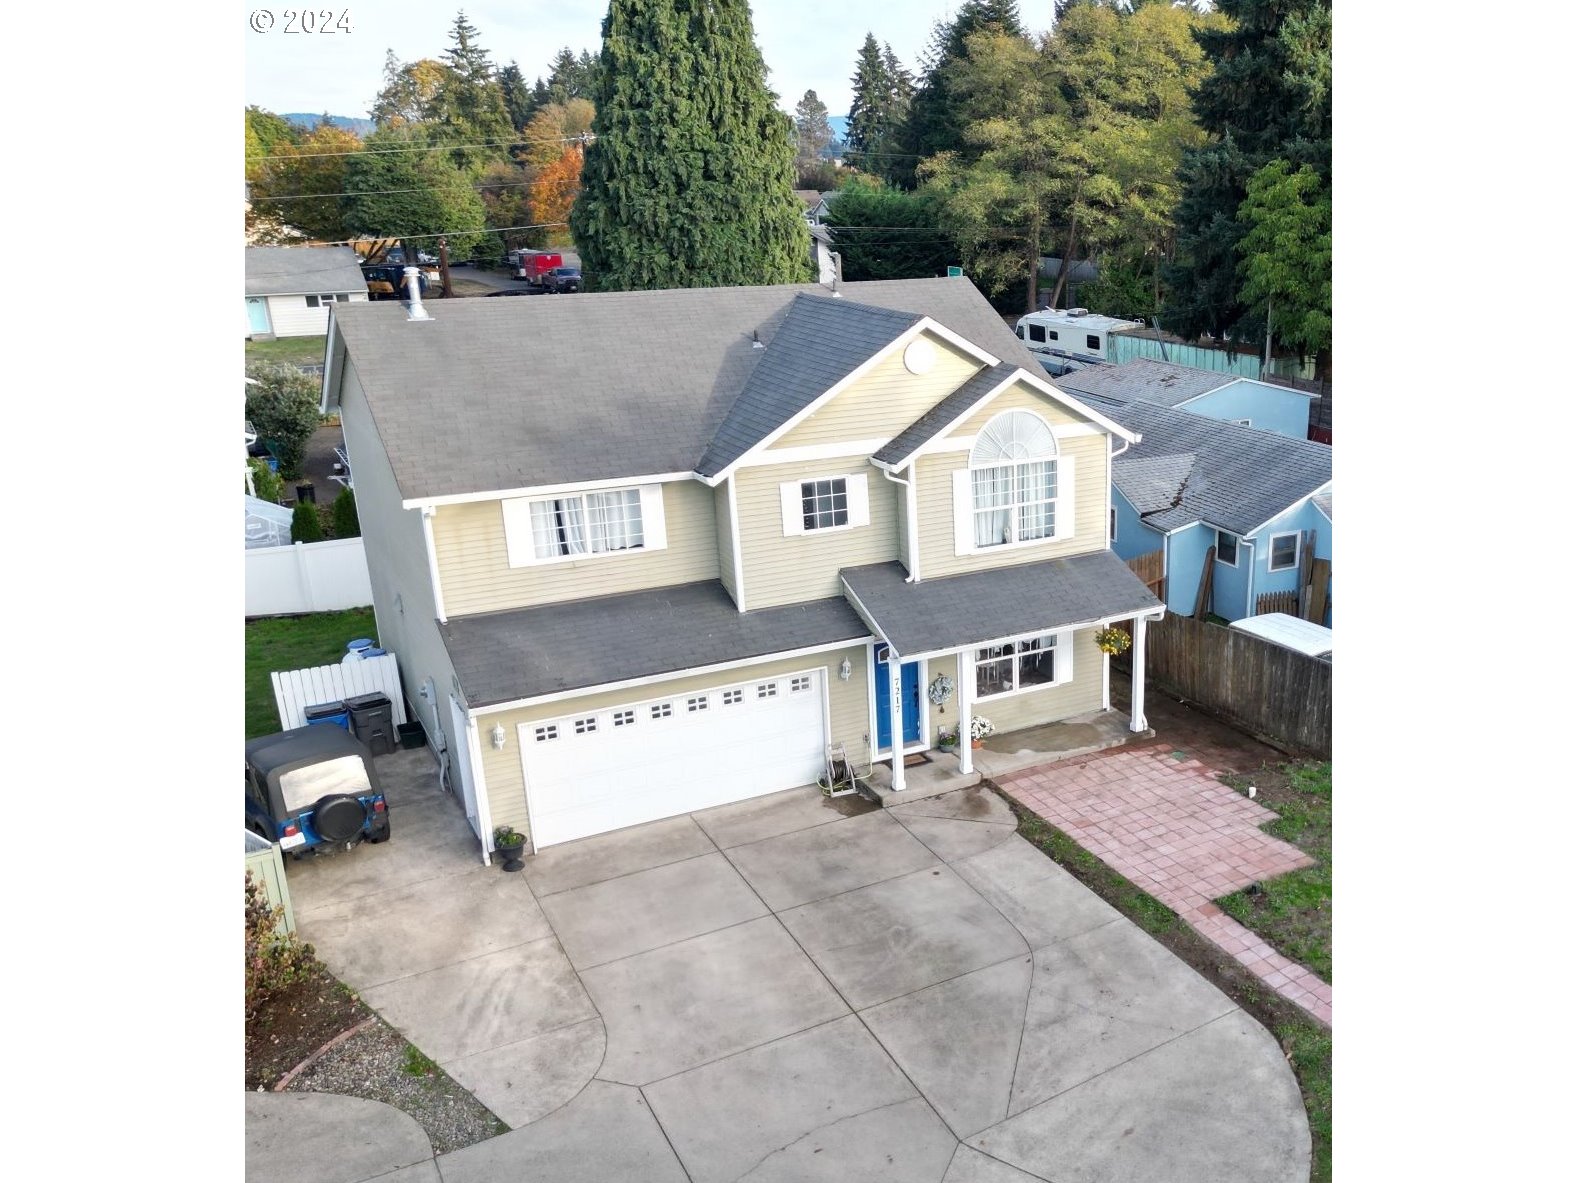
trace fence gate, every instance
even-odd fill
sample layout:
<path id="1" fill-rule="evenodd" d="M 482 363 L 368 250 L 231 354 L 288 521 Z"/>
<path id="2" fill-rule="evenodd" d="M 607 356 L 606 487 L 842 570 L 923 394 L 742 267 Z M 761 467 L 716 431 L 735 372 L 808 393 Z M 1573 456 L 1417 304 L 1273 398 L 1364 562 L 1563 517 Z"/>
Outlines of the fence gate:
<path id="1" fill-rule="evenodd" d="M 282 730 L 306 726 L 305 707 L 339 701 L 349 697 L 378 692 L 384 693 L 391 700 L 395 725 L 407 722 L 403 691 L 401 687 L 396 655 L 389 653 L 379 656 L 347 661 L 338 664 L 271 673 L 271 677 Z"/>

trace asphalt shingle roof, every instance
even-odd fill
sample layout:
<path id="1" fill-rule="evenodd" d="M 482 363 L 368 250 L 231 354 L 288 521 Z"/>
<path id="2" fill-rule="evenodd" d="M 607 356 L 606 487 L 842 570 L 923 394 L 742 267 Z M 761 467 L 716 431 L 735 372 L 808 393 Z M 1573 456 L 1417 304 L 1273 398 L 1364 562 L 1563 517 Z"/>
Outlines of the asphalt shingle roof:
<path id="1" fill-rule="evenodd" d="M 1333 521 L 1333 503 L 1332 490 L 1328 490 L 1312 498 L 1314 502 L 1326 516 Z"/>
<path id="2" fill-rule="evenodd" d="M 885 464 L 894 464 L 906 458 L 964 414 L 981 398 L 1016 372 L 1019 367 L 1012 362 L 1001 362 L 995 366 L 984 368 L 969 379 L 957 390 L 924 414 L 915 422 L 877 451 L 873 459 Z"/>
<path id="3" fill-rule="evenodd" d="M 816 284 L 581 294 L 566 298 L 429 300 L 430 322 L 409 323 L 403 305 L 393 301 L 338 304 L 333 311 L 404 499 L 508 490 L 552 484 L 693 471 L 757 368 L 763 362 L 798 295 L 833 306 L 814 310 L 870 324 L 866 307 L 929 317 L 994 355 L 1036 373 L 1035 359 L 969 281 L 957 278 L 844 283 L 840 299 Z M 756 333 L 768 348 L 751 348 Z"/>
<path id="4" fill-rule="evenodd" d="M 843 299 L 817 297 L 797 293 L 769 346 L 760 351 L 761 357 L 695 469 L 706 477 L 717 474 L 922 319 L 918 314 L 873 307 Z"/>
<path id="5" fill-rule="evenodd" d="M 909 583 L 901 563 L 893 562 L 843 569 L 840 573 L 844 586 L 901 657 L 977 645 L 1004 637 L 1054 630 L 1099 619 L 1140 613 L 1163 605 L 1113 552 L 1102 550 L 1081 555 Z"/>
<path id="6" fill-rule="evenodd" d="M 1113 460 L 1113 483 L 1143 516 L 1146 524 L 1163 531 L 1202 521 L 1240 535 L 1251 531 L 1332 480 L 1330 447 L 1140 401 L 1127 403 L 1086 394 L 1089 405 L 1144 437 Z M 1168 498 L 1166 483 L 1175 482 Z"/>
<path id="7" fill-rule="evenodd" d="M 245 294 L 250 296 L 357 292 L 366 293 L 367 286 L 355 253 L 348 246 L 319 248 L 299 247 L 248 247 L 245 251 Z"/>
<path id="8" fill-rule="evenodd" d="M 1136 359 L 1117 366 L 1093 366 L 1061 375 L 1053 383 L 1067 390 L 1130 402 L 1139 401 L 1172 407 L 1240 380 L 1237 375 L 1188 367 L 1146 359 Z"/>
<path id="9" fill-rule="evenodd" d="M 439 628 L 471 708 L 747 659 L 824 644 L 865 639 L 870 631 L 843 597 L 741 613 L 720 583 L 711 581 L 451 619 Z"/>

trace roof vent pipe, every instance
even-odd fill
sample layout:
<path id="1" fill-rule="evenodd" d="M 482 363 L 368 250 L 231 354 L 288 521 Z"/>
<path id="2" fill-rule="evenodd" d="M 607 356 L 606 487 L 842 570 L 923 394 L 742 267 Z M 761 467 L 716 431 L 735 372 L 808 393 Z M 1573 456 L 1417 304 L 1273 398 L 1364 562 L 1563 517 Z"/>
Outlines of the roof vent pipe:
<path id="1" fill-rule="evenodd" d="M 421 299 L 421 273 L 417 266 L 406 266 L 403 270 L 406 291 L 408 295 L 407 316 L 408 321 L 429 321 L 433 319 L 423 306 Z"/>
<path id="2" fill-rule="evenodd" d="M 753 330 L 752 339 L 752 349 L 764 349 L 765 345 L 760 339 L 758 330 Z"/>
<path id="3" fill-rule="evenodd" d="M 833 263 L 833 272 L 832 293 L 833 297 L 841 298 L 840 286 L 842 277 L 842 261 L 841 252 L 830 252 Z"/>

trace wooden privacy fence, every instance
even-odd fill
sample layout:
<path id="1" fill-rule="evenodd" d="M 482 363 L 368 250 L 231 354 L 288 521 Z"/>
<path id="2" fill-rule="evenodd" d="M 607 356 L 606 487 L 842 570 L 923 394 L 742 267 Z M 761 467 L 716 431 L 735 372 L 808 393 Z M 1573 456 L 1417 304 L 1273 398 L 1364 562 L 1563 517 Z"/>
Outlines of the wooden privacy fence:
<path id="1" fill-rule="evenodd" d="M 1126 560 L 1126 564 L 1157 598 L 1165 602 L 1164 551 L 1160 549 Z"/>
<path id="2" fill-rule="evenodd" d="M 1223 626 L 1170 613 L 1147 627 L 1146 678 L 1177 696 L 1198 703 L 1219 716 L 1294 751 L 1329 758 L 1331 745 L 1332 669 L 1330 663 Z"/>
<path id="3" fill-rule="evenodd" d="M 337 664 L 270 673 L 282 730 L 306 726 L 305 707 L 341 701 L 348 697 L 380 692 L 388 696 L 393 706 L 393 717 L 396 725 L 407 722 L 396 656 L 389 653 L 379 656 L 348 661 Z"/>

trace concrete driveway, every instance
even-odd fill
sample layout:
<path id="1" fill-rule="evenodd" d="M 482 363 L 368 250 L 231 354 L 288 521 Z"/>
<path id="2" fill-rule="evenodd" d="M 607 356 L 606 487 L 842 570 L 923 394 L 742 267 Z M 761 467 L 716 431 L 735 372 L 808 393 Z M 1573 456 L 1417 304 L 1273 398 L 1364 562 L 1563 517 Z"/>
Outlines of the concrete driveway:
<path id="1" fill-rule="evenodd" d="M 1277 1183 L 1307 1180 L 1310 1140 L 1296 1082 L 1273 1038 L 1231 1001 L 1015 834 L 1007 806 L 982 787 L 881 811 L 800 789 L 556 847 L 531 858 L 523 875 L 481 866 L 460 811 L 413 761 L 426 753 L 396 753 L 413 775 L 392 777 L 393 839 L 289 871 L 300 931 L 338 975 L 514 1130 L 435 1160 L 443 1183 L 526 1177 L 560 1180 L 818 1180 Z"/>

